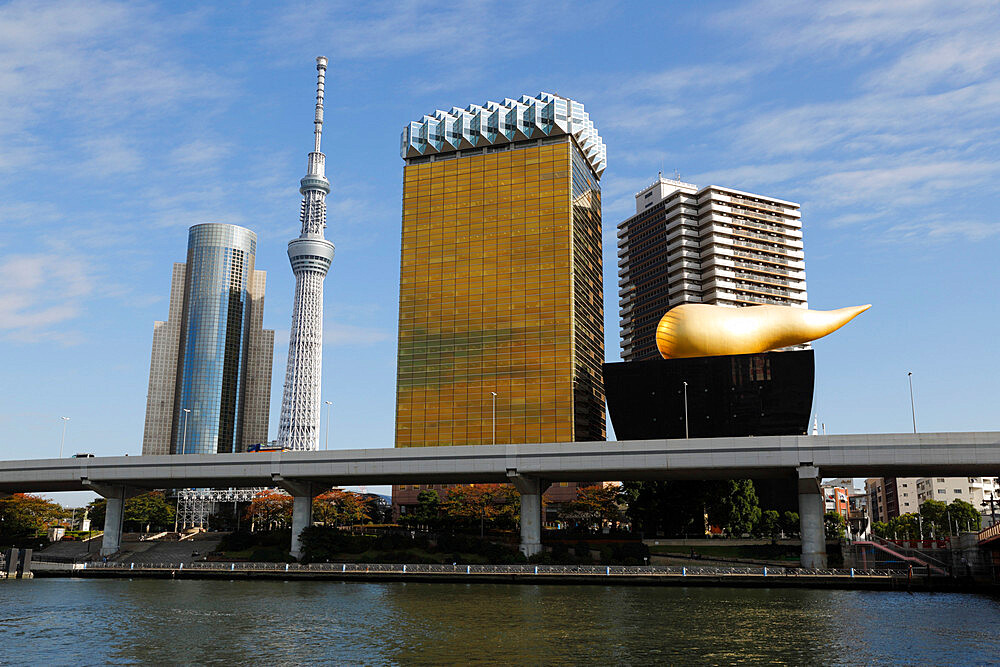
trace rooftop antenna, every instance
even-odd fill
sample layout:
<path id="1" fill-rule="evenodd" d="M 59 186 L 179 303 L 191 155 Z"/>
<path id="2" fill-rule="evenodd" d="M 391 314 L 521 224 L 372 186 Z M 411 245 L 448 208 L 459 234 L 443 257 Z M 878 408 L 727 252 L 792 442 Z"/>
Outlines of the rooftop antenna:
<path id="1" fill-rule="evenodd" d="M 317 64 L 317 85 L 316 102 L 314 123 L 315 145 L 314 152 L 319 153 L 321 146 L 321 139 L 324 116 L 325 73 L 327 68 L 328 61 L 326 57 L 320 56 L 316 58 Z"/>

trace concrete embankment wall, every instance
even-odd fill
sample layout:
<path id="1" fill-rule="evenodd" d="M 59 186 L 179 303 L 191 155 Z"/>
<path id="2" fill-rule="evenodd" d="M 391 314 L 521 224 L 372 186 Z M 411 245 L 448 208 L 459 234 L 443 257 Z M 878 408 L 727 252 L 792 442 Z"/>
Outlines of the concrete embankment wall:
<path id="1" fill-rule="evenodd" d="M 376 582 L 473 583 L 545 585 L 595 585 L 796 588 L 859 590 L 962 591 L 980 593 L 1000 592 L 1000 588 L 994 584 L 937 577 L 930 578 L 881 575 L 766 574 L 761 571 L 738 574 L 691 575 L 673 574 L 603 574 L 562 572 L 558 573 L 467 573 L 463 570 L 452 572 L 320 571 L 298 570 L 243 570 L 183 568 L 83 568 L 78 565 L 53 564 L 36 570 L 37 577 L 138 578 L 237 580 L 288 580 Z"/>

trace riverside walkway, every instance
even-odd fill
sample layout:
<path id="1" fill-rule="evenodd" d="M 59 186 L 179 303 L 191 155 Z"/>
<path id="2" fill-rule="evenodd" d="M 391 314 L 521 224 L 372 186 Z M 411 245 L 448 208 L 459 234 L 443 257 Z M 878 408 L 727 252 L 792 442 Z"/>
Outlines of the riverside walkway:
<path id="1" fill-rule="evenodd" d="M 814 569 L 771 567 L 666 566 L 646 565 L 492 565 L 315 563 L 311 564 L 286 563 L 216 562 L 195 561 L 171 563 L 54 563 L 34 562 L 33 567 L 36 576 L 133 577 L 206 579 L 322 579 L 348 581 L 410 581 L 437 582 L 602 584 L 763 586 L 768 587 L 872 588 L 883 589 L 905 588 L 912 580 L 903 572 L 886 569 Z"/>

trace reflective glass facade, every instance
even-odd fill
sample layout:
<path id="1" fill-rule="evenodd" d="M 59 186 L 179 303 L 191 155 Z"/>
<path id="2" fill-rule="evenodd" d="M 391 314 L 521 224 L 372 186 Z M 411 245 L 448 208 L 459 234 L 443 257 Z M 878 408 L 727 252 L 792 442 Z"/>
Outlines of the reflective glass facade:
<path id="1" fill-rule="evenodd" d="M 227 224 L 202 224 L 190 228 L 181 335 L 171 453 L 210 454 L 238 451 L 242 440 L 245 381 L 251 314 L 251 282 L 254 271 L 256 235 L 248 229 Z M 185 430 L 184 408 L 190 409 Z"/>
<path id="2" fill-rule="evenodd" d="M 404 176 L 396 431 L 396 447 L 493 443 L 493 391 L 496 395 L 495 443 L 500 444 L 604 439 L 603 340 L 600 189 L 597 176 L 571 137 L 563 136 L 442 156 L 405 166 Z"/>

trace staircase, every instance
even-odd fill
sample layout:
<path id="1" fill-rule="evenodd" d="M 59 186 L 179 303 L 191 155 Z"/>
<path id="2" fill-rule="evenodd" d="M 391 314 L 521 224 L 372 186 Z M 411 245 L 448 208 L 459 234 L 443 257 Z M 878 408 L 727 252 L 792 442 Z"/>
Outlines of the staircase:
<path id="1" fill-rule="evenodd" d="M 936 574 L 947 576 L 948 572 L 948 564 L 924 552 L 914 549 L 900 546 L 873 536 L 872 540 L 859 540 L 851 543 L 851 547 L 870 548 L 889 556 L 903 563 L 915 567 L 925 567 Z"/>

